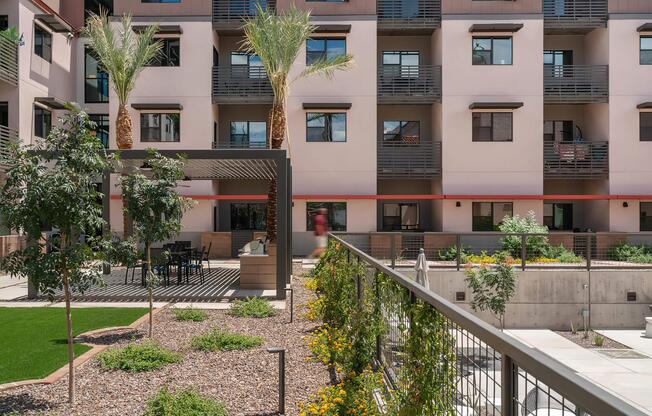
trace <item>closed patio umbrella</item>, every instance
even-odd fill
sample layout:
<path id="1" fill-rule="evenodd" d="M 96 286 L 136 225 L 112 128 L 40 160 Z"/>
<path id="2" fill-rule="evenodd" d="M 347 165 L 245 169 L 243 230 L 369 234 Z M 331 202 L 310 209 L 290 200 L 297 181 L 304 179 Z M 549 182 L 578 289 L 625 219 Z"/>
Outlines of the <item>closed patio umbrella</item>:
<path id="1" fill-rule="evenodd" d="M 415 267 L 416 273 L 416 282 L 420 284 L 426 288 L 426 289 L 430 290 L 429 284 L 428 271 L 429 270 L 427 261 L 424 250 L 425 249 L 421 248 L 417 259 Z"/>

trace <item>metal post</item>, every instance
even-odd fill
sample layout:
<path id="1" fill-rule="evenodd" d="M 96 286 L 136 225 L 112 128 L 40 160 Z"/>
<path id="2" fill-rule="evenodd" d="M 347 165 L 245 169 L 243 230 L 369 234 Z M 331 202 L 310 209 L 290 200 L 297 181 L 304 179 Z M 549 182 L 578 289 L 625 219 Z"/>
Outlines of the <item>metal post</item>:
<path id="1" fill-rule="evenodd" d="M 277 354 L 279 355 L 279 384 L 278 388 L 279 394 L 279 409 L 278 411 L 280 415 L 285 415 L 285 349 L 278 347 L 271 347 L 266 349 L 268 353 Z"/>
<path id="2" fill-rule="evenodd" d="M 457 233 L 456 240 L 456 268 L 458 272 L 460 270 L 461 262 L 461 252 L 462 248 L 461 241 L 461 235 Z"/>
<path id="3" fill-rule="evenodd" d="M 590 271 L 591 269 L 591 259 L 592 251 L 591 247 L 592 243 L 592 236 L 588 234 L 587 238 L 586 257 L 587 270 Z"/>
<path id="4" fill-rule="evenodd" d="M 102 214 L 104 222 L 104 230 L 105 236 L 110 236 L 111 232 L 110 217 L 110 171 L 105 171 L 102 176 Z M 109 262 L 103 262 L 103 274 L 107 275 L 111 273 L 111 266 Z"/>
<path id="5" fill-rule="evenodd" d="M 292 287 L 288 287 L 287 289 L 286 287 L 286 292 L 289 291 L 290 293 L 290 323 L 293 323 L 293 300 L 294 296 L 293 293 L 293 289 Z"/>
<path id="6" fill-rule="evenodd" d="M 376 298 L 375 307 L 375 313 L 380 315 L 380 291 L 378 277 L 379 272 L 376 270 L 374 273 L 374 289 Z M 379 367 L 381 364 L 382 360 L 381 345 L 381 336 L 376 334 L 376 359 Z"/>
<path id="7" fill-rule="evenodd" d="M 285 299 L 286 295 L 285 290 L 290 272 L 288 269 L 288 239 L 292 237 L 288 235 L 288 210 L 290 210 L 288 197 L 290 194 L 288 187 L 288 175 L 287 171 L 288 167 L 287 160 L 283 153 L 281 161 L 277 159 L 276 175 L 277 187 L 277 194 L 276 198 L 277 206 L 277 240 L 276 267 L 277 271 L 276 286 L 276 297 L 281 300 Z"/>
<path id="8" fill-rule="evenodd" d="M 514 399 L 515 395 L 514 371 L 512 358 L 504 354 L 503 353 L 501 361 L 501 416 L 516 416 Z"/>
<path id="9" fill-rule="evenodd" d="M 396 265 L 396 254 L 395 256 L 396 250 L 396 246 L 395 242 L 394 233 L 390 234 L 390 252 L 391 264 L 391 268 L 394 269 Z"/>
<path id="10" fill-rule="evenodd" d="M 522 271 L 524 271 L 526 267 L 526 263 L 527 251 L 526 243 L 527 239 L 525 234 L 521 234 L 521 265 Z"/>

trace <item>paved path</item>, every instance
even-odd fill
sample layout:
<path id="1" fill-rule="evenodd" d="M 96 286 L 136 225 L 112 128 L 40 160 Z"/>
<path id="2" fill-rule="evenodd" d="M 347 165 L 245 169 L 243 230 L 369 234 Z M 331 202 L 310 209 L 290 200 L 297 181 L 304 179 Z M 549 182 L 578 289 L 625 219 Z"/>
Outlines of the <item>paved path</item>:
<path id="1" fill-rule="evenodd" d="M 612 393 L 621 397 L 635 406 L 652 415 L 652 358 L 636 359 L 611 358 L 598 352 L 594 349 L 586 349 L 550 330 L 508 330 L 507 333 L 528 345 L 541 351 L 567 366 L 579 374 Z M 599 331 L 605 335 L 646 355 L 652 357 L 652 346 L 647 346 L 645 350 L 639 349 L 635 344 L 629 345 L 613 333 L 633 331 Z"/>

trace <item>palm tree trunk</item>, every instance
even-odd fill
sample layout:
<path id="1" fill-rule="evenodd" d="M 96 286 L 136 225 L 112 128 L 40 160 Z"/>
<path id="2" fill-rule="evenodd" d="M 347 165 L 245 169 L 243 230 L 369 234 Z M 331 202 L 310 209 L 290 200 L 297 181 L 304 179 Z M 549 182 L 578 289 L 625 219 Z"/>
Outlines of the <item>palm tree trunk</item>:
<path id="1" fill-rule="evenodd" d="M 286 136 L 287 130 L 287 118 L 285 105 L 283 101 L 275 102 L 272 107 L 269 114 L 270 136 L 271 149 L 280 149 Z M 277 183 L 276 179 L 271 179 L 268 190 L 268 197 L 266 209 L 266 220 L 267 236 L 271 242 L 276 241 L 277 235 Z"/>
<path id="2" fill-rule="evenodd" d="M 133 145 L 132 130 L 132 122 L 131 117 L 125 105 L 121 103 L 119 104 L 118 113 L 116 120 L 116 141 L 118 149 L 123 150 L 131 149 Z M 123 221 L 124 239 L 133 236 L 133 228 L 131 219 L 123 209 Z M 126 201 L 123 194 L 123 205 L 126 206 Z"/>
<path id="3" fill-rule="evenodd" d="M 68 401 L 70 404 L 74 404 L 75 398 L 74 361 L 75 357 L 74 355 L 73 332 L 71 312 L 71 303 L 70 299 L 71 295 L 70 290 L 69 275 L 67 267 L 67 261 L 64 260 L 64 268 L 62 274 L 64 290 L 64 295 L 66 312 L 67 334 L 68 370 L 69 368 L 68 383 Z M 65 252 L 67 244 L 67 236 L 62 232 L 60 246 L 60 251 Z"/>

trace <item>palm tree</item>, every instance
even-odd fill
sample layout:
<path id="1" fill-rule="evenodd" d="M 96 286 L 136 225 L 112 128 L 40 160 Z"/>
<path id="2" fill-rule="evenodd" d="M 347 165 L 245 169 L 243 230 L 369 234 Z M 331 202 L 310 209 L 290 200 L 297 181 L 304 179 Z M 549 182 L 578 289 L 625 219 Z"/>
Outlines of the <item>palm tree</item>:
<path id="1" fill-rule="evenodd" d="M 118 149 L 129 149 L 133 146 L 132 129 L 132 120 L 126 106 L 130 95 L 135 86 L 135 82 L 145 65 L 160 54 L 162 44 L 158 41 L 154 41 L 154 36 L 158 29 L 158 25 L 151 25 L 139 34 L 135 33 L 131 26 L 131 15 L 124 15 L 121 20 L 120 28 L 116 31 L 111 25 L 106 10 L 102 10 L 99 15 L 91 14 L 82 33 L 89 38 L 88 44 L 95 54 L 102 68 L 109 74 L 112 86 L 118 98 L 118 112 L 116 120 L 116 140 Z"/>
<path id="2" fill-rule="evenodd" d="M 256 55 L 260 58 L 269 79 L 274 95 L 272 107 L 268 119 L 271 149 L 279 149 L 287 138 L 289 150 L 289 139 L 287 135 L 287 99 L 291 84 L 296 80 L 315 74 L 323 75 L 329 79 L 333 78 L 335 71 L 349 69 L 353 63 L 353 57 L 348 54 L 321 60 L 307 67 L 295 79 L 290 79 L 290 72 L 301 50 L 316 28 L 310 21 L 310 12 L 299 10 L 293 6 L 286 12 L 278 15 L 271 11 L 265 10 L 258 4 L 257 15 L 247 19 L 243 27 L 245 35 L 241 48 L 247 53 Z M 267 236 L 272 241 L 276 240 L 277 209 L 276 205 L 277 183 L 272 179 L 269 187 L 267 207 Z"/>

